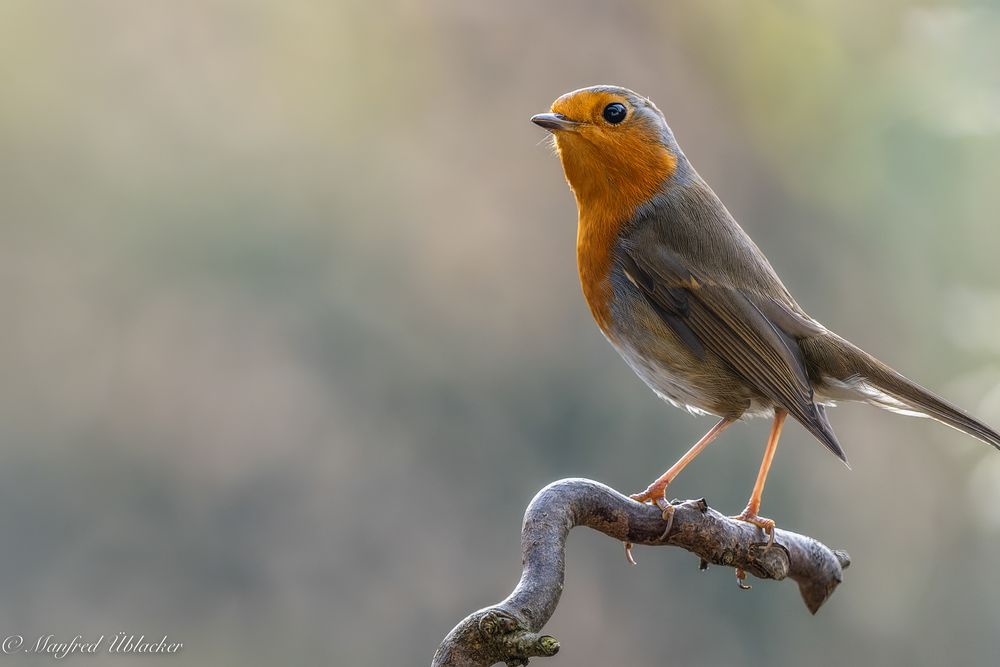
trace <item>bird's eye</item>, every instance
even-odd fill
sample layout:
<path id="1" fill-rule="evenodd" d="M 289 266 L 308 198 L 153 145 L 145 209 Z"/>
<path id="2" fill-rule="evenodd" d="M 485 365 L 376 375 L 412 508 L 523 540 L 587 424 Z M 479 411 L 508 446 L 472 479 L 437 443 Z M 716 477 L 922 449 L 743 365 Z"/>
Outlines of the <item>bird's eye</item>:
<path id="1" fill-rule="evenodd" d="M 627 114 L 627 109 L 622 103 L 611 103 L 605 107 L 602 114 L 604 119 L 611 124 L 617 124 L 622 122 L 625 118 Z"/>

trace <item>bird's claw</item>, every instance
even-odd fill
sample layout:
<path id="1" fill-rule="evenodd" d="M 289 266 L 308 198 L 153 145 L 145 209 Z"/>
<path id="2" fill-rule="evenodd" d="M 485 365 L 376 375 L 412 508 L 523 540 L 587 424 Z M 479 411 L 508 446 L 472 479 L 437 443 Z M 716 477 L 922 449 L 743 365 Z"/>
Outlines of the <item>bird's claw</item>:
<path id="1" fill-rule="evenodd" d="M 739 589 L 744 590 L 749 590 L 753 587 L 750 585 L 745 583 L 747 576 L 745 571 L 741 568 L 735 568 L 737 582 Z"/>
<path id="2" fill-rule="evenodd" d="M 633 566 L 637 565 L 637 561 L 633 558 L 632 550 L 633 544 L 627 540 L 624 544 L 625 556 L 628 563 Z"/>
<path id="3" fill-rule="evenodd" d="M 748 509 L 741 514 L 730 518 L 752 524 L 764 531 L 768 536 L 768 542 L 763 551 L 769 550 L 773 545 L 775 540 L 775 522 L 771 519 L 759 516 L 755 513 L 751 513 Z"/>
<path id="4" fill-rule="evenodd" d="M 659 539 L 661 541 L 665 541 L 672 527 L 674 520 L 675 509 L 673 505 L 664 498 L 654 498 L 651 503 L 660 509 L 662 518 L 667 524 Z M 633 544 L 629 541 L 624 542 L 625 555 L 627 562 L 632 565 L 638 564 L 633 557 L 632 550 Z M 637 496 L 641 494 L 633 494 L 633 500 Z"/>
<path id="5" fill-rule="evenodd" d="M 654 502 L 657 507 L 661 510 L 662 519 L 668 523 L 660 537 L 660 541 L 665 541 L 672 527 L 674 521 L 675 509 L 673 505 L 664 498 L 657 498 Z"/>

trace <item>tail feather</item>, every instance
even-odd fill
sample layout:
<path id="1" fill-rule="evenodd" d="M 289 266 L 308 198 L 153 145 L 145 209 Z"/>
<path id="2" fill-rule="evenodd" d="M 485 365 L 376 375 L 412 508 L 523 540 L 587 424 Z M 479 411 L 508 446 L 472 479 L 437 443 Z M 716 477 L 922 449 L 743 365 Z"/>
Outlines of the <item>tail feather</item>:
<path id="1" fill-rule="evenodd" d="M 910 380 L 887 365 L 845 340 L 832 336 L 824 336 L 825 341 L 822 346 L 835 345 L 837 354 L 828 354 L 834 350 L 813 349 L 818 365 L 828 377 L 839 381 L 853 390 L 858 394 L 857 398 L 882 408 L 904 414 L 929 417 L 1000 449 L 1000 433 L 959 408 Z"/>
<path id="2" fill-rule="evenodd" d="M 908 379 L 889 367 L 882 364 L 883 368 L 878 369 L 870 374 L 868 379 L 874 386 L 917 413 L 929 417 L 974 437 L 1000 450 L 1000 433 L 970 415 L 960 408 L 950 403 Z M 876 401 L 880 406 L 892 410 L 893 406 Z"/>

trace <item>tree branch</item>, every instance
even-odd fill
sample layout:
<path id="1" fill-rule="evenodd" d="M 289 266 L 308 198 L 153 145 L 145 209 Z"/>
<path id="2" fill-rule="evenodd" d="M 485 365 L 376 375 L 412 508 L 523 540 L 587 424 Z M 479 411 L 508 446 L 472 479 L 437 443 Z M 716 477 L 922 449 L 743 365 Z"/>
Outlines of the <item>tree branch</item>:
<path id="1" fill-rule="evenodd" d="M 530 657 L 555 655 L 560 646 L 554 637 L 537 634 L 555 611 L 563 588 L 565 541 L 571 528 L 582 524 L 623 542 L 648 545 L 675 545 L 701 557 L 703 568 L 709 563 L 739 568 L 762 579 L 780 580 L 788 577 L 796 581 L 806 606 L 814 614 L 833 592 L 851 561 L 845 552 L 834 551 L 810 537 L 776 529 L 773 547 L 767 549 L 767 536 L 755 526 L 729 518 L 708 507 L 704 499 L 674 503 L 672 515 L 667 521 L 659 508 L 634 501 L 600 483 L 585 479 L 566 479 L 552 483 L 540 491 L 527 507 L 522 532 L 523 575 L 514 590 L 504 601 L 470 614 L 447 635 L 433 657 L 432 667 L 486 667 L 502 662 L 510 666 L 527 664 Z"/>

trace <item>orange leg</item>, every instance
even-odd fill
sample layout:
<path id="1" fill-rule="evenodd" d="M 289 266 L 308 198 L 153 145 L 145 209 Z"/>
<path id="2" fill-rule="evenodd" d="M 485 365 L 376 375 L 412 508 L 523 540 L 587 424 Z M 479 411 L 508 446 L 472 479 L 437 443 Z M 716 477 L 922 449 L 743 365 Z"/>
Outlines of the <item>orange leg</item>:
<path id="1" fill-rule="evenodd" d="M 631 498 L 640 502 L 665 500 L 665 493 L 668 486 L 674 479 L 695 457 L 729 426 L 735 421 L 730 418 L 723 418 L 704 435 L 700 440 L 660 477 L 647 487 L 644 492 L 630 495 Z"/>
<path id="2" fill-rule="evenodd" d="M 765 531 L 770 536 L 769 545 L 773 543 L 775 522 L 770 519 L 758 516 L 766 478 L 772 463 L 784 421 L 787 416 L 787 411 L 776 407 L 772 428 L 764 455 L 752 493 L 745 509 L 741 514 L 732 518 L 747 522 L 757 526 Z"/>

